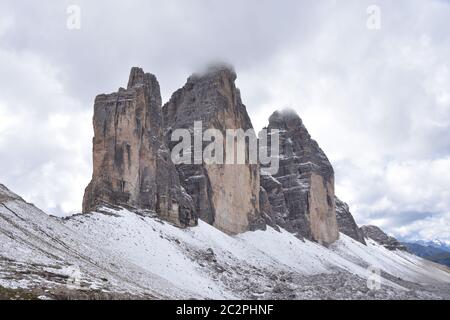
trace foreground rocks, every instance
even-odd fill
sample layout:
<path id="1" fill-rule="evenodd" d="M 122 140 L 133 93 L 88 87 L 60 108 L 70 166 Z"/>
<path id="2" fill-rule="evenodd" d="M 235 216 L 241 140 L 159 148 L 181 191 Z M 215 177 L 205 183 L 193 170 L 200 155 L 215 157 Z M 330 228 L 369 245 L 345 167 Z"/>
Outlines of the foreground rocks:
<path id="1" fill-rule="evenodd" d="M 170 153 L 163 141 L 160 88 L 156 76 L 144 72 L 139 68 L 132 68 L 127 89 L 120 88 L 118 92 L 106 95 L 102 94 L 96 97 L 94 106 L 93 173 L 92 180 L 86 189 L 83 201 L 83 212 L 89 212 L 104 204 L 129 206 L 135 208 L 154 210 L 162 217 L 181 226 L 191 226 L 196 224 L 196 217 L 191 197 L 186 193 L 180 184 L 178 174 L 170 158 Z"/>

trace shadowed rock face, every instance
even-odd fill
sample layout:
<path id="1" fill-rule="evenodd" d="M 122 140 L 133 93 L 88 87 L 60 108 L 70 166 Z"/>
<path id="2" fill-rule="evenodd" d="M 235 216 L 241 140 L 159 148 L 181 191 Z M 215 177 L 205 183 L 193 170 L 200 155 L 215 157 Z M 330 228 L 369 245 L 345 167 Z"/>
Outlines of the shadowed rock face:
<path id="1" fill-rule="evenodd" d="M 259 193 L 260 189 L 259 174 L 259 166 L 255 164 L 225 164 L 221 165 L 213 164 L 178 164 L 177 168 L 179 172 L 181 182 L 194 201 L 195 208 L 200 218 L 227 233 L 236 234 L 249 230 L 265 228 L 265 223 L 259 212 Z M 203 130 L 211 128 L 220 130 L 225 137 L 225 129 L 241 129 L 246 130 L 252 128 L 252 124 L 246 110 L 241 100 L 240 92 L 235 85 L 236 74 L 232 68 L 225 66 L 214 66 L 203 74 L 195 74 L 189 77 L 185 86 L 174 93 L 168 103 L 163 106 L 163 117 L 168 141 L 173 131 L 181 128 L 193 131 L 194 121 L 202 121 Z M 171 147 L 179 142 L 171 142 Z M 226 149 L 223 154 L 226 158 Z M 209 143 L 204 143 L 204 147 Z"/>
<path id="2" fill-rule="evenodd" d="M 336 215 L 338 227 L 339 231 L 357 241 L 361 242 L 362 244 L 366 244 L 363 233 L 356 223 L 353 217 L 350 212 L 349 207 L 346 203 L 340 200 L 339 198 L 335 197 L 336 211 Z"/>
<path id="3" fill-rule="evenodd" d="M 402 250 L 407 251 L 407 248 L 396 239 L 393 237 L 388 235 L 379 228 L 379 227 L 371 225 L 366 225 L 361 227 L 361 230 L 365 238 L 369 238 L 375 241 L 389 250 Z"/>
<path id="4" fill-rule="evenodd" d="M 294 111 L 286 110 L 273 113 L 269 120 L 268 130 L 275 129 L 280 130 L 280 161 L 278 173 L 271 176 L 261 176 L 261 185 L 267 193 L 273 212 L 272 218 L 281 226 L 299 237 L 303 237 L 327 244 L 334 242 L 339 236 L 336 219 L 334 192 L 334 171 L 326 156 L 315 141 L 311 138 L 298 115 Z"/>
<path id="5" fill-rule="evenodd" d="M 93 175 L 92 180 L 86 189 L 83 201 L 83 212 L 89 212 L 104 204 L 117 205 L 125 205 L 131 207 L 156 211 L 163 218 L 182 226 L 195 225 L 196 221 L 192 200 L 180 185 L 178 174 L 174 165 L 171 160 L 169 151 L 163 142 L 160 87 L 155 76 L 144 72 L 139 68 L 132 68 L 127 89 L 120 88 L 118 92 L 110 94 L 101 94 L 95 99 L 93 124 L 94 128 L 93 151 Z"/>

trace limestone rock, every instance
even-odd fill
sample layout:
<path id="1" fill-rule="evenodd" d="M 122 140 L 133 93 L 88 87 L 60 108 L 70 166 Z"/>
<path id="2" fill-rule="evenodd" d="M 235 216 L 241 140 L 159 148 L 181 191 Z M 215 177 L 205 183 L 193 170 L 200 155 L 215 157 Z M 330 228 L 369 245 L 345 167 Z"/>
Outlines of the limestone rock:
<path id="1" fill-rule="evenodd" d="M 336 218 L 334 196 L 334 171 L 325 154 L 311 137 L 297 114 L 291 110 L 273 112 L 269 120 L 268 130 L 278 129 L 280 133 L 280 161 L 278 173 L 268 177 L 262 177 L 261 184 L 268 193 L 270 202 L 279 220 L 279 225 L 298 236 L 317 241 L 324 244 L 329 244 L 338 239 L 339 235 Z"/>
<path id="2" fill-rule="evenodd" d="M 127 89 L 121 88 L 115 93 L 98 95 L 95 100 L 93 124 L 94 128 L 93 151 L 93 175 L 92 180 L 86 189 L 83 201 L 83 212 L 88 212 L 94 210 L 101 205 L 123 205 L 134 208 L 154 210 L 162 217 L 179 225 L 186 226 L 196 224 L 196 218 L 192 200 L 180 184 L 178 174 L 174 165 L 171 160 L 169 151 L 164 143 L 163 134 L 161 108 L 161 99 L 159 83 L 154 75 L 144 72 L 139 68 L 132 68 L 129 79 Z"/>
<path id="3" fill-rule="evenodd" d="M 182 184 L 194 200 L 195 208 L 201 219 L 230 234 L 235 234 L 254 229 L 265 227 L 259 211 L 259 199 L 260 185 L 258 164 L 212 164 L 208 165 L 204 164 L 178 164 L 177 166 Z M 231 67 L 222 65 L 210 67 L 204 74 L 195 74 L 188 78 L 187 83 L 173 94 L 169 102 L 163 106 L 163 116 L 167 139 L 170 141 L 171 134 L 174 130 L 183 128 L 193 131 L 194 121 L 201 121 L 203 130 L 213 128 L 219 130 L 225 135 L 225 129 L 241 129 L 246 130 L 252 128 L 252 124 L 246 110 L 241 100 L 240 92 L 235 85 L 236 74 Z M 171 147 L 179 142 L 171 142 Z M 224 149 L 224 157 L 226 153 Z"/>
<path id="4" fill-rule="evenodd" d="M 389 250 L 400 250 L 407 251 L 407 248 L 396 239 L 393 237 L 388 235 L 378 227 L 376 226 L 370 225 L 366 225 L 361 227 L 361 230 L 365 238 L 369 238 L 373 240 L 383 246 Z"/>
<path id="5" fill-rule="evenodd" d="M 363 233 L 356 223 L 349 209 L 348 204 L 342 201 L 337 197 L 335 197 L 336 211 L 336 215 L 339 231 L 346 235 L 363 244 L 366 244 Z"/>

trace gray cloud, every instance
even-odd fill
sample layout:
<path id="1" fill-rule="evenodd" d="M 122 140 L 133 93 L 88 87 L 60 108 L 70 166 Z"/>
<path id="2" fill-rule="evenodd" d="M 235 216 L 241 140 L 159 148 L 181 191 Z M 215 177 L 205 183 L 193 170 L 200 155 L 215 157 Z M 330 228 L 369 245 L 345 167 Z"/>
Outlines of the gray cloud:
<path id="1" fill-rule="evenodd" d="M 449 3 L 445 1 L 376 1 L 381 10 L 381 29 L 373 32 L 366 27 L 366 10 L 372 1 L 208 1 L 73 1 L 44 3 L 4 1 L 0 4 L 0 174 L 0 180 L 42 208 L 58 214 L 80 210 L 83 189 L 90 178 L 91 118 L 94 95 L 112 91 L 126 84 L 129 67 L 139 65 L 158 76 L 165 99 L 184 82 L 188 75 L 211 61 L 222 60 L 234 64 L 238 74 L 238 84 L 255 126 L 261 129 L 273 109 L 291 107 L 298 111 L 311 133 L 328 155 L 335 167 L 338 194 L 348 202 L 359 223 L 376 223 L 392 233 L 406 237 L 441 238 L 450 241 L 450 193 L 450 64 Z M 79 4 L 82 13 L 81 30 L 71 31 L 66 28 L 66 9 L 69 4 Z"/>

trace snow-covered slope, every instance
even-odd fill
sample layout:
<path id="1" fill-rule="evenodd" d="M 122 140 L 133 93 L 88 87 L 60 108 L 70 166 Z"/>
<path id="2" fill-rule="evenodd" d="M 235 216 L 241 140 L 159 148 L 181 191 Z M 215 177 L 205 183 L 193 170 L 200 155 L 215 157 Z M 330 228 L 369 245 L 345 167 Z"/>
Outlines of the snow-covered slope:
<path id="1" fill-rule="evenodd" d="M 201 221 L 198 227 L 181 229 L 160 220 L 149 212 L 136 213 L 121 209 L 104 208 L 99 212 L 83 215 L 76 215 L 64 220 L 50 217 L 0 186 L 0 287 L 25 290 L 39 296 L 58 298 L 66 296 L 93 298 L 103 297 L 124 298 L 201 298 L 224 299 L 235 298 L 278 299 L 335 298 L 339 299 L 382 298 L 450 298 L 450 274 L 448 270 L 405 252 L 391 252 L 371 241 L 365 246 L 342 234 L 339 240 L 328 248 L 312 242 L 300 240 L 284 230 L 280 232 L 270 228 L 266 231 L 249 232 L 232 237 Z M 371 275 L 369 266 L 381 272 L 381 287 L 377 290 L 369 290 L 367 280 Z"/>
<path id="2" fill-rule="evenodd" d="M 86 237 L 83 233 L 66 226 L 61 219 L 49 216 L 32 205 L 28 204 L 0 184 L 0 286 L 14 289 L 21 288 L 34 291 L 38 287 L 47 287 L 56 296 L 63 298 L 67 295 L 92 297 L 98 293 L 98 297 L 108 297 L 108 293 L 112 293 L 114 297 L 126 297 L 136 295 L 151 298 L 181 297 L 185 295 L 184 290 L 176 287 L 125 258 L 120 256 L 113 250 L 109 251 L 102 243 L 93 238 Z M 74 290 L 80 287 L 83 290 Z"/>

